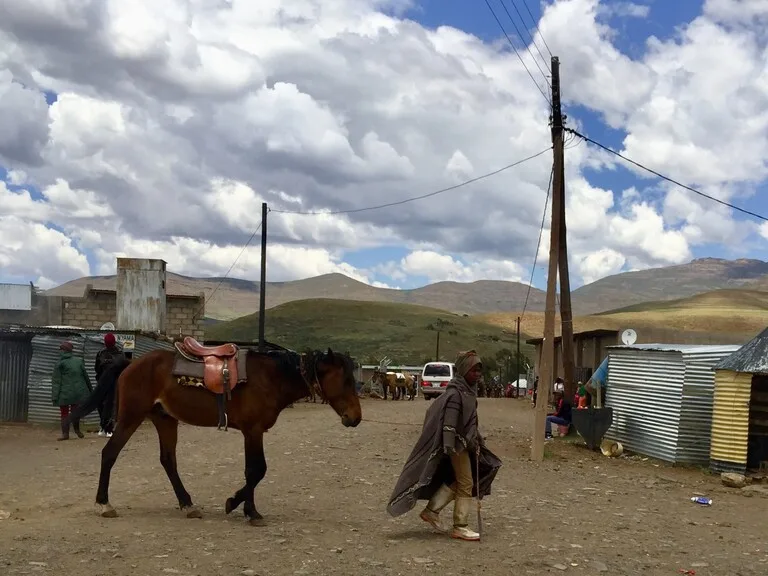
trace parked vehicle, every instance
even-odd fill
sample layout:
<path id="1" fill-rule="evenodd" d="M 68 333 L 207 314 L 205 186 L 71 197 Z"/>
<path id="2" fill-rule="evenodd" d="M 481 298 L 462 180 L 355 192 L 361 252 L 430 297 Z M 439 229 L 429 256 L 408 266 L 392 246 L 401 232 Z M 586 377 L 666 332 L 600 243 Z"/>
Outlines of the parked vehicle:
<path id="1" fill-rule="evenodd" d="M 430 400 L 443 393 L 449 382 L 453 377 L 455 373 L 455 364 L 447 362 L 429 362 L 423 368 L 421 378 L 421 384 L 420 388 L 423 395 L 426 400 Z"/>

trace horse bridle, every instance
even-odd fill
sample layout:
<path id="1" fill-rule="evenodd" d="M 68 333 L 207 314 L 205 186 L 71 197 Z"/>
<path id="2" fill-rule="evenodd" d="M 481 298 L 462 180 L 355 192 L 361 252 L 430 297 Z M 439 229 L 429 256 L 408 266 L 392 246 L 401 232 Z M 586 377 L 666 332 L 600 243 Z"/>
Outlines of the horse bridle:
<path id="1" fill-rule="evenodd" d="M 305 360 L 309 354 L 302 354 L 300 358 L 300 369 L 301 375 L 307 386 L 311 396 L 318 395 L 323 400 L 325 400 L 325 394 L 319 381 L 318 370 L 319 359 L 316 354 L 312 354 L 312 371 L 310 376 L 307 372 L 307 365 Z"/>

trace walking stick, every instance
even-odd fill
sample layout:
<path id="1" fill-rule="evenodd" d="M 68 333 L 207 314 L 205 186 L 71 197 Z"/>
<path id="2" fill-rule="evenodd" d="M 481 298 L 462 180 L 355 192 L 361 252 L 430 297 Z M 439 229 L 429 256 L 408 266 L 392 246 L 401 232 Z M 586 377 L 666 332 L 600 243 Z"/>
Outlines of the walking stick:
<path id="1" fill-rule="evenodd" d="M 478 443 L 476 450 L 476 488 L 477 510 L 477 522 L 478 528 L 479 540 L 482 540 L 483 534 L 483 527 L 481 511 L 480 488 L 479 463 L 480 457 L 480 444 Z"/>

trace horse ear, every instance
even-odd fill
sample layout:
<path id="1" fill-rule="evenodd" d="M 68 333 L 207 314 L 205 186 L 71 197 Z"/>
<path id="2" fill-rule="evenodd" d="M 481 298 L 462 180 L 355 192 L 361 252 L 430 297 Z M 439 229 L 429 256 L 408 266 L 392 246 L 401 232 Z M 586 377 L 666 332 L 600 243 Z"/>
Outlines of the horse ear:
<path id="1" fill-rule="evenodd" d="M 327 355 L 329 360 L 332 361 L 334 360 L 334 354 L 331 348 L 329 346 L 327 350 Z"/>

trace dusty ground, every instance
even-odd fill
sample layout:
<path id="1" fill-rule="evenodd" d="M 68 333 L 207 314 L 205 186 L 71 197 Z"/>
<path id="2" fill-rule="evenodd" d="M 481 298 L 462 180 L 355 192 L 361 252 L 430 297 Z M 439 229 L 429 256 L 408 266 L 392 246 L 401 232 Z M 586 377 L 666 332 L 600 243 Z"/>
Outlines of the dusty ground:
<path id="1" fill-rule="evenodd" d="M 345 429 L 328 406 L 301 404 L 285 413 L 267 437 L 268 474 L 256 493 L 257 506 L 266 519 L 266 527 L 248 527 L 239 511 L 228 517 L 223 512 L 224 501 L 242 482 L 242 448 L 239 433 L 184 427 L 180 433 L 180 470 L 189 492 L 204 511 L 204 520 L 182 519 L 159 459 L 154 429 L 148 424 L 132 438 L 113 472 L 111 499 L 121 516 L 115 519 L 98 518 L 93 509 L 102 439 L 89 434 L 86 439 L 55 443 L 55 431 L 18 426 L 0 426 L 0 510 L 12 513 L 9 519 L 0 511 L 0 575 L 50 573 L 65 576 L 77 574 L 121 576 L 333 574 L 337 575 L 410 574 L 541 574 L 552 573 L 673 575 L 684 569 L 700 575 L 765 575 L 768 571 L 768 500 L 721 487 L 717 478 L 695 470 L 675 469 L 636 458 L 610 460 L 560 439 L 550 445 L 543 465 L 528 462 L 528 424 L 531 412 L 526 401 L 481 399 L 481 422 L 490 446 L 505 460 L 492 496 L 483 501 L 486 536 L 484 543 L 463 543 L 432 533 L 418 518 L 418 510 L 392 520 L 384 509 L 393 484 L 416 437 L 427 401 L 400 402 L 364 401 L 364 418 L 393 423 L 364 422 L 356 429 Z M 694 494 L 705 494 L 715 499 L 712 508 L 690 503 Z"/>

